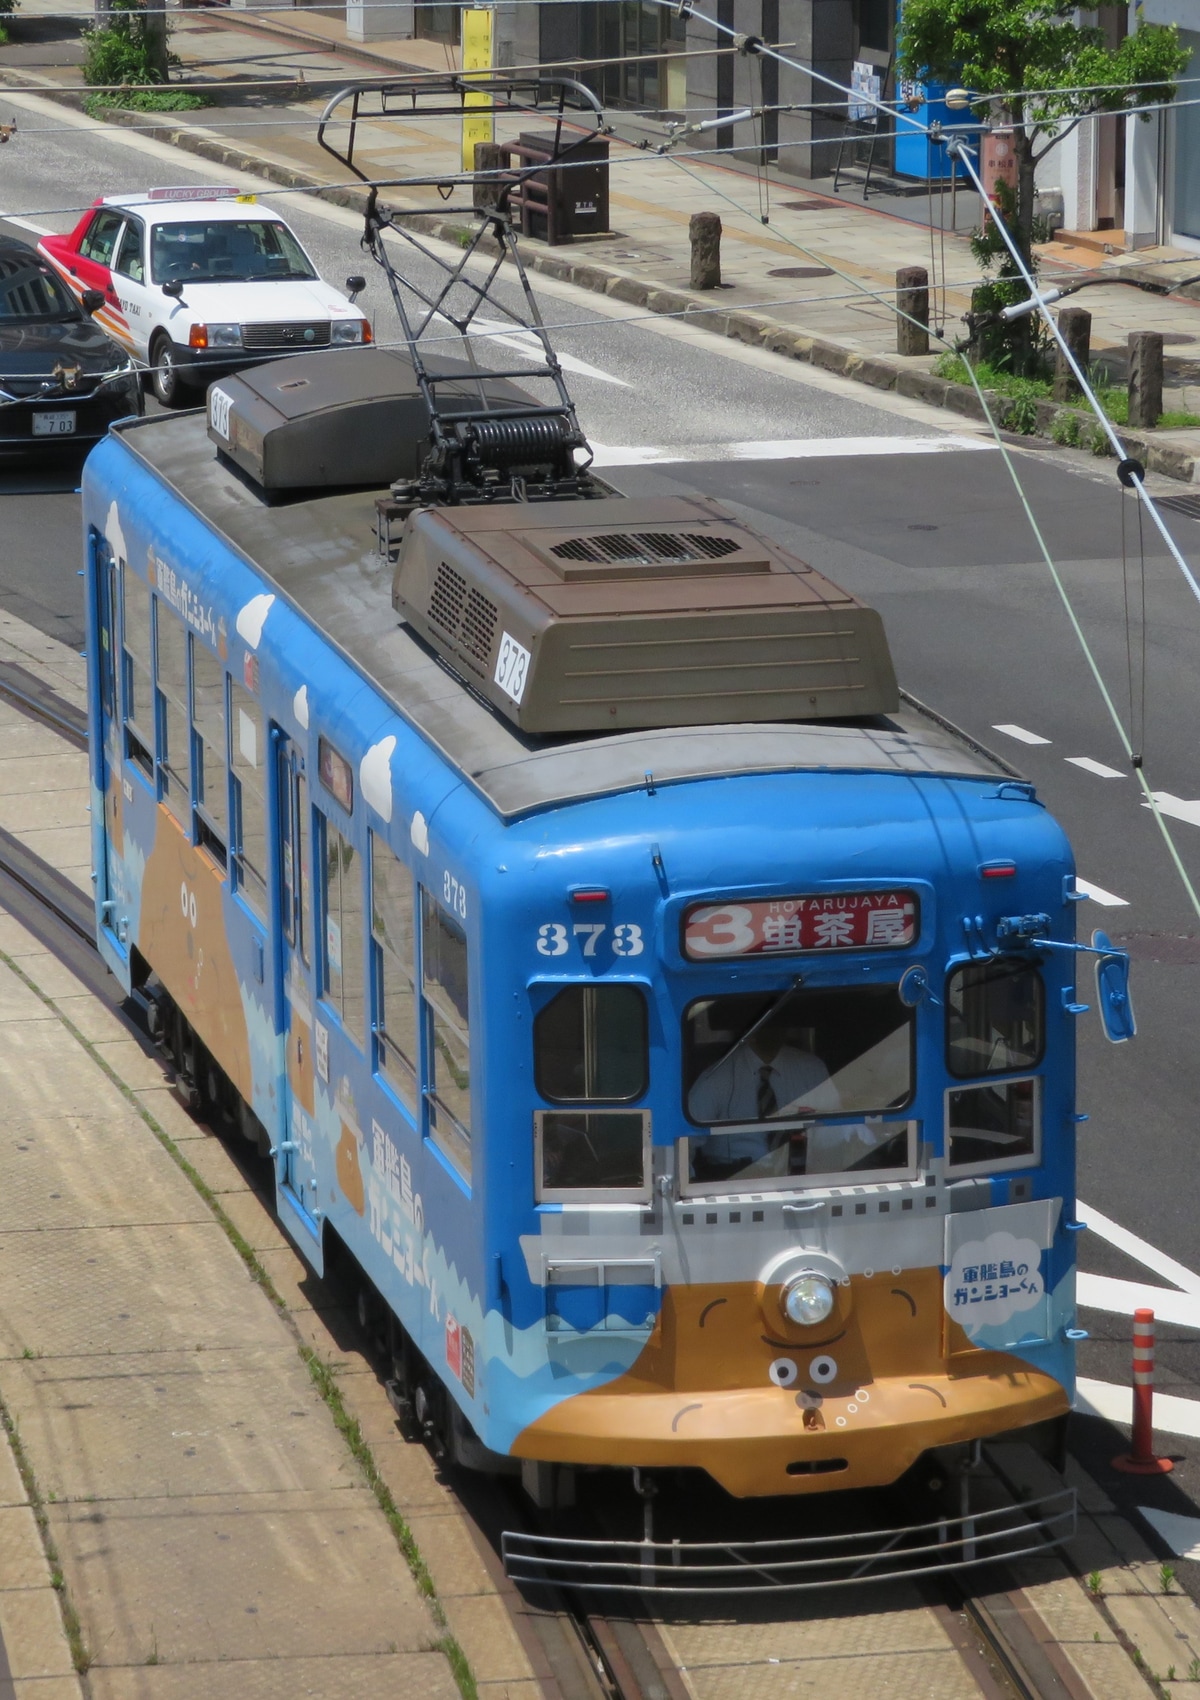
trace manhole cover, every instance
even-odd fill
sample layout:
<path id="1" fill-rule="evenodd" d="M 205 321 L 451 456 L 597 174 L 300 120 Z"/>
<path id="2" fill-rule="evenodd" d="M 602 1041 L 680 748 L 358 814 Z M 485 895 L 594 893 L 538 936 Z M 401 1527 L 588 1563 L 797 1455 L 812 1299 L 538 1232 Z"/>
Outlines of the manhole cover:
<path id="1" fill-rule="evenodd" d="M 819 267 L 786 267 L 772 269 L 768 271 L 767 275 L 774 278 L 796 279 L 813 278 L 833 275 L 831 268 Z"/>
<path id="2" fill-rule="evenodd" d="M 831 207 L 836 203 L 814 198 L 807 198 L 781 203 L 782 207 L 787 210 L 805 211 L 816 210 L 824 210 Z"/>

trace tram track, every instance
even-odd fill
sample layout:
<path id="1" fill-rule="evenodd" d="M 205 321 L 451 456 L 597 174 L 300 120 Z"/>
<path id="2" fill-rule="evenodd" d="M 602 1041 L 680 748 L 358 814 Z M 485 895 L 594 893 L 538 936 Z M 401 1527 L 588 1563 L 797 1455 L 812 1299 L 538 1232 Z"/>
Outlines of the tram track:
<path id="1" fill-rule="evenodd" d="M 633 1604 L 543 1587 L 522 1588 L 505 1576 L 499 1537 L 502 1530 L 531 1518 L 512 1483 L 471 1476 L 454 1481 L 454 1495 L 498 1595 L 503 1600 L 547 1700 L 695 1700 L 695 1690 L 671 1653 L 654 1606 L 634 1595 Z M 984 1700 L 1095 1700 L 1070 1666 L 1017 1581 L 998 1565 L 975 1574 L 980 1585 L 972 1588 L 962 1576 L 926 1580 L 918 1589 L 948 1637 Z M 114 997 L 117 987 L 95 947 L 93 910 L 87 895 L 10 832 L 0 828 L 0 904 L 9 910 L 92 991 L 120 1016 L 148 1054 L 160 1055 L 137 1008 Z M 19 667 L 0 662 L 0 697 L 51 729 L 75 749 L 86 748 L 86 724 L 78 709 Z M 240 1168 L 264 1212 L 274 1215 L 267 1169 L 239 1142 L 234 1142 Z M 387 1370 L 374 1358 L 382 1392 Z M 164 1059 L 166 1082 L 174 1084 L 174 1068 Z M 713 1605 L 724 1611 L 727 1601 L 713 1597 Z"/>

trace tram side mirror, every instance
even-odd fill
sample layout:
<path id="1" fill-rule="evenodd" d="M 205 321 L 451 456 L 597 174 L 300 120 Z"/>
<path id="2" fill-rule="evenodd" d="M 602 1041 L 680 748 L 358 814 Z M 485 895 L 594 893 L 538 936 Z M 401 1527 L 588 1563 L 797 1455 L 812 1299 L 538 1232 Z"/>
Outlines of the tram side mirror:
<path id="1" fill-rule="evenodd" d="M 939 1000 L 933 996 L 927 971 L 923 965 L 915 964 L 907 969 L 898 983 L 897 992 L 901 1002 L 908 1008 L 915 1008 L 927 1000 L 938 1006 Z"/>
<path id="2" fill-rule="evenodd" d="M 1095 972 L 1098 1008 L 1106 1036 L 1111 1042 L 1118 1043 L 1133 1039 L 1137 1029 L 1129 990 L 1130 960 L 1128 953 L 1114 946 L 1105 931 L 1097 930 L 1092 935 L 1092 946 L 1101 953 L 1096 958 Z"/>

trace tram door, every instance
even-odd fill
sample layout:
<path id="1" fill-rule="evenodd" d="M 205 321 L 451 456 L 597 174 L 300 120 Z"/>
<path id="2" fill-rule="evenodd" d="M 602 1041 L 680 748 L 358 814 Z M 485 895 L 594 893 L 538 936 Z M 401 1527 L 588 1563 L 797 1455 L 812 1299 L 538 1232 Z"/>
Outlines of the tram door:
<path id="1" fill-rule="evenodd" d="M 127 921 L 119 912 L 121 887 L 120 863 L 123 852 L 123 806 L 119 672 L 121 652 L 118 612 L 118 567 L 111 550 L 101 538 L 94 540 L 94 585 L 101 728 L 100 746 L 96 754 L 96 781 L 104 800 L 104 829 L 103 864 L 97 869 L 103 886 L 99 894 L 103 921 L 111 943 L 125 956 L 127 952 Z"/>
<path id="2" fill-rule="evenodd" d="M 280 862 L 281 922 L 279 932 L 281 956 L 279 982 L 282 989 L 282 1017 L 286 1046 L 286 1069 L 283 1095 L 285 1136 L 281 1146 L 280 1182 L 316 1233 L 313 1150 L 315 1024 L 313 1010 L 312 879 L 312 813 L 303 755 L 283 732 L 275 730 Z"/>

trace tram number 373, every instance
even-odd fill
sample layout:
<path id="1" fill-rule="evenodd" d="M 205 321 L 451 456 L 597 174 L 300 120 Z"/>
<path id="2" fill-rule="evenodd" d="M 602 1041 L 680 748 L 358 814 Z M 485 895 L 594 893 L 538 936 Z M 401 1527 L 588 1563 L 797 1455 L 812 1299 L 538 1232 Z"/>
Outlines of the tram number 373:
<path id="1" fill-rule="evenodd" d="M 540 955 L 551 957 L 563 956 L 569 952 L 573 941 L 578 943 L 585 958 L 596 958 L 602 939 L 610 930 L 605 923 L 576 923 L 571 928 L 569 937 L 567 925 L 552 921 L 538 927 L 536 947 Z M 638 957 L 645 949 L 641 926 L 634 923 L 617 923 L 612 927 L 608 946 L 615 955 L 622 957 Z"/>

